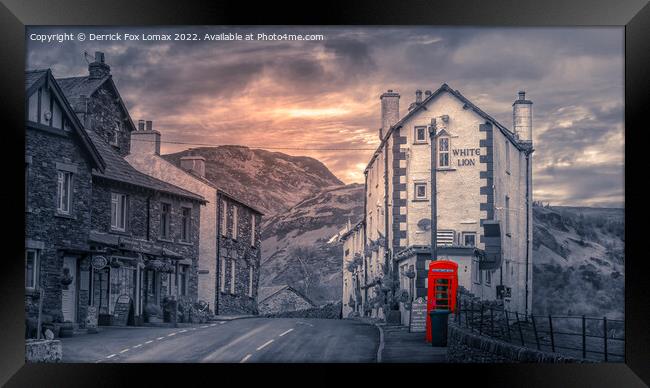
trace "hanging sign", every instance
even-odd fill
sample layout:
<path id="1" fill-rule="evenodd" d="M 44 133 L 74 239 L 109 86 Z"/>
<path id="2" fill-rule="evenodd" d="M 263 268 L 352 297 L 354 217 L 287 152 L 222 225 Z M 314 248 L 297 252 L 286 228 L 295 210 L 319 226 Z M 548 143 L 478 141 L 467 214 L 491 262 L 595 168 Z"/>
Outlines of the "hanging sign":
<path id="1" fill-rule="evenodd" d="M 99 270 L 103 269 L 108 263 L 108 260 L 103 256 L 94 256 L 93 255 L 91 264 L 94 269 Z"/>

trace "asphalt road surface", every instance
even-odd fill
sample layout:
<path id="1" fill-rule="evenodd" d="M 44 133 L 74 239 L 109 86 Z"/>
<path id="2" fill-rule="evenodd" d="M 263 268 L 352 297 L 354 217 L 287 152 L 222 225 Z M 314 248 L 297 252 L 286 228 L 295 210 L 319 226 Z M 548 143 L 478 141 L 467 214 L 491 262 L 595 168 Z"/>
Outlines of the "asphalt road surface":
<path id="1" fill-rule="evenodd" d="M 183 328 L 107 328 L 97 334 L 86 334 L 63 339 L 63 362 L 116 362 L 127 363 L 172 362 L 208 363 L 221 362 L 233 363 L 323 362 L 376 362 L 377 350 L 379 343 L 379 333 L 377 327 L 352 320 L 281 318 L 251 318 L 217 322 Z"/>

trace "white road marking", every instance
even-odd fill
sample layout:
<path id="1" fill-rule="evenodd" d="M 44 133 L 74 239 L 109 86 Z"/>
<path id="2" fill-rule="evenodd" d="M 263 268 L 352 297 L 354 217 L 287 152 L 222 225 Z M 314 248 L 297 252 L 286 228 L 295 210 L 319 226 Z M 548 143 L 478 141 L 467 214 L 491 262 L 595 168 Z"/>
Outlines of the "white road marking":
<path id="1" fill-rule="evenodd" d="M 141 347 L 143 344 L 140 344 L 136 345 L 132 347 L 133 349 Z"/>
<path id="2" fill-rule="evenodd" d="M 173 332 L 167 335 L 167 337 L 169 337 L 173 336 L 177 334 L 176 332 Z"/>
<path id="3" fill-rule="evenodd" d="M 149 344 L 153 342 L 153 340 L 148 340 L 150 341 L 146 341 L 145 344 Z"/>
<path id="4" fill-rule="evenodd" d="M 220 325 L 227 323 L 226 321 L 222 321 L 218 324 L 222 324 Z"/>
<path id="5" fill-rule="evenodd" d="M 200 328 L 208 328 L 208 327 L 206 324 L 205 326 L 201 326 Z"/>
<path id="6" fill-rule="evenodd" d="M 216 322 L 215 324 L 211 324 L 208 326 L 212 327 L 216 326 Z"/>
<path id="7" fill-rule="evenodd" d="M 314 327 L 314 325 L 306 322 L 299 321 L 297 322 L 296 323 L 296 324 L 300 324 L 307 325 L 311 327 Z"/>
<path id="8" fill-rule="evenodd" d="M 292 328 L 284 332 L 279 335 L 281 337 L 289 333 L 295 329 Z"/>
<path id="9" fill-rule="evenodd" d="M 109 359 L 115 356 L 116 356 L 116 354 L 112 354 L 110 355 L 109 355 L 105 358 Z"/>
<path id="10" fill-rule="evenodd" d="M 119 352 L 120 354 L 123 353 L 124 353 L 129 351 L 129 348 L 125 348 L 127 349 L 124 349 Z"/>
<path id="11" fill-rule="evenodd" d="M 240 363 L 244 363 L 245 362 L 251 357 L 252 357 L 252 354 L 247 354 L 240 362 Z"/>
<path id="12" fill-rule="evenodd" d="M 184 333 L 188 331 L 184 329 L 182 330 L 180 330 L 179 333 Z"/>
<path id="13" fill-rule="evenodd" d="M 163 340 L 165 338 L 163 337 L 159 337 L 155 339 L 159 340 Z"/>
<path id="14" fill-rule="evenodd" d="M 273 342 L 275 341 L 272 339 L 268 341 L 267 342 L 260 346 L 256 349 L 258 351 L 262 349 L 267 346 Z"/>

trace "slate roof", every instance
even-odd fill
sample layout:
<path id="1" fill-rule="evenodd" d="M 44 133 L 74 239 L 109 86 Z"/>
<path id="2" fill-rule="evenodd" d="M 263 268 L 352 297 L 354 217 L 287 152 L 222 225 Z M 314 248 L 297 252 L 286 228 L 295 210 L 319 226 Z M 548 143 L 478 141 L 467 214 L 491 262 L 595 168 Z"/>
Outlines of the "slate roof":
<path id="1" fill-rule="evenodd" d="M 300 292 L 288 285 L 282 285 L 279 286 L 260 287 L 258 291 L 258 304 L 263 302 L 271 297 L 284 290 L 289 290 L 300 296 L 300 297 L 304 299 L 312 305 L 315 306 L 315 304 L 308 298 Z"/>
<path id="2" fill-rule="evenodd" d="M 37 81 L 48 71 L 47 69 L 43 70 L 38 69 L 40 70 L 29 70 L 25 72 L 25 90 L 28 90 Z"/>
<path id="3" fill-rule="evenodd" d="M 110 78 L 110 76 L 106 76 L 98 79 L 92 79 L 87 76 L 77 77 L 57 78 L 57 81 L 68 97 L 77 97 L 80 95 L 84 95 L 89 96 L 95 92 L 102 84 Z"/>
<path id="4" fill-rule="evenodd" d="M 112 148 L 100 135 L 93 131 L 87 130 L 88 135 L 106 163 L 106 167 L 103 173 L 95 170 L 92 175 L 111 180 L 126 183 L 163 192 L 169 194 L 176 195 L 203 202 L 207 201 L 201 196 L 150 176 L 140 172 L 133 167 L 123 158 L 115 152 Z"/>

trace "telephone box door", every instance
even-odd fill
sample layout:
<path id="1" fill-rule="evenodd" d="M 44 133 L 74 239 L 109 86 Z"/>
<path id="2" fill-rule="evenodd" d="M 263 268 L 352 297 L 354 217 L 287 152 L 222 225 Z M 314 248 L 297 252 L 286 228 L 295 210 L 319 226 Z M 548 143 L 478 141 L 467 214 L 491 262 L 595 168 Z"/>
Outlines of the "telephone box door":
<path id="1" fill-rule="evenodd" d="M 456 296 L 458 281 L 458 277 L 457 273 L 458 265 L 454 262 L 445 260 L 431 261 L 428 272 L 427 284 L 428 284 L 427 306 L 426 329 L 426 338 L 427 342 L 431 342 L 431 320 L 429 312 L 433 310 L 449 310 L 455 313 L 456 303 Z"/>

